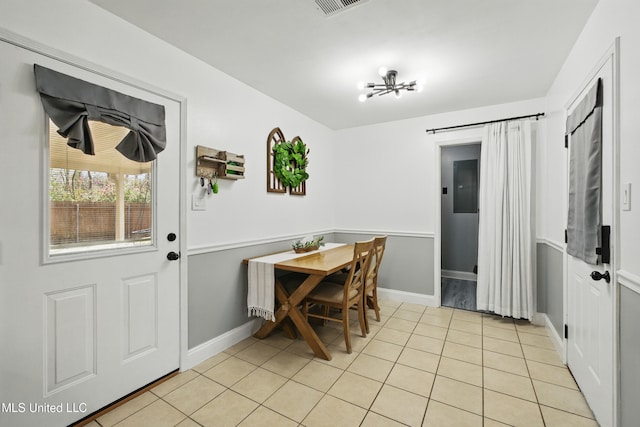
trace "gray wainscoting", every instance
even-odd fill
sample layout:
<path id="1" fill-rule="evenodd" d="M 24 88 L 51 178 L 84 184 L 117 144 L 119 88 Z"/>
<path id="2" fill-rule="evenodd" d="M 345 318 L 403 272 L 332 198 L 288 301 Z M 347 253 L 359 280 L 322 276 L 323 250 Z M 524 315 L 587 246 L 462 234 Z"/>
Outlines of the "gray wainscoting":
<path id="1" fill-rule="evenodd" d="M 563 336 L 563 252 L 559 250 L 555 247 L 545 242 L 539 242 L 537 245 L 537 311 L 540 313 L 546 313 L 559 336 Z"/>
<path id="2" fill-rule="evenodd" d="M 378 282 L 380 287 L 401 291 L 425 295 L 434 295 L 434 285 L 433 281 L 434 271 L 434 238 L 429 236 L 407 236 L 389 235 Z M 333 234 L 336 242 L 351 243 L 366 240 L 376 235 L 368 234 L 337 232 Z"/>
<path id="3" fill-rule="evenodd" d="M 245 247 L 214 251 L 202 254 L 190 255 L 188 261 L 188 347 L 191 349 L 248 322 L 246 301 L 247 291 L 247 267 L 241 262 L 244 259 L 289 249 L 291 240 L 284 240 L 279 242 L 251 245 Z M 433 237 L 389 236 L 379 282 L 381 287 L 402 291 L 430 295 L 434 295 L 433 274 Z M 365 240 L 375 236 L 357 233 L 325 233 L 325 241 L 347 243 Z"/>
<path id="4" fill-rule="evenodd" d="M 621 426 L 637 426 L 640 419 L 640 408 L 638 404 L 640 397 L 640 302 L 640 294 L 624 286 L 620 286 L 620 386 Z"/>
<path id="5" fill-rule="evenodd" d="M 247 266 L 242 263 L 243 259 L 290 249 L 292 238 L 274 243 L 260 244 L 224 250 L 218 250 L 202 254 L 190 255 L 188 259 L 188 348 L 191 349 L 246 323 L 252 319 L 247 316 Z M 325 241 L 336 241 L 332 234 L 325 234 Z"/>

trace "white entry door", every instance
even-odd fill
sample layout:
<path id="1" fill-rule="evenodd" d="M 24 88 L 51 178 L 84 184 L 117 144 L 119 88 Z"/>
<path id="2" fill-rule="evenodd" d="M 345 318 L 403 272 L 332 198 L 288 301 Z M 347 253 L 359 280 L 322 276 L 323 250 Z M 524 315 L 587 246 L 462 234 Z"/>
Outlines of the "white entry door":
<path id="1" fill-rule="evenodd" d="M 167 260 L 168 252 L 179 253 L 180 103 L 173 100 L 0 41 L 0 179 L 2 183 L 0 216 L 0 426 L 65 426 L 149 383 L 179 367 L 179 296 L 180 262 Z M 35 85 L 33 63 L 166 107 L 167 146 L 151 166 L 148 178 L 151 213 L 146 217 L 139 213 L 127 228 L 122 222 L 126 217 L 122 207 L 115 209 L 118 217 L 114 241 L 86 246 L 79 237 L 76 243 L 56 244 L 51 218 L 56 215 L 50 200 L 50 158 L 48 149 L 47 122 Z M 116 171 L 110 169 L 105 182 L 116 187 L 118 195 L 126 193 Z M 77 231 L 98 224 L 97 218 L 104 215 L 94 213 L 93 222 L 86 226 L 77 219 L 73 226 Z M 143 179 L 141 174 L 129 179 Z M 130 241 L 120 241 L 125 234 Z"/>
<path id="2" fill-rule="evenodd" d="M 602 426 L 612 426 L 614 410 L 613 391 L 614 368 L 613 370 L 615 325 L 614 312 L 614 283 L 613 276 L 608 284 L 605 279 L 595 280 L 591 277 L 592 272 L 614 274 L 613 261 L 607 264 L 590 265 L 577 258 L 567 255 L 568 290 L 567 300 L 568 351 L 567 355 L 568 365 L 597 419 Z M 612 225 L 614 212 L 613 191 L 614 187 L 613 152 L 614 125 L 613 114 L 614 99 L 613 58 L 609 57 L 592 81 L 587 84 L 583 92 L 571 105 L 568 111 L 569 115 L 588 90 L 601 78 L 603 98 L 602 117 L 602 225 Z M 611 232 L 611 260 L 616 255 L 613 251 L 615 233 Z M 570 139 L 569 150 L 573 146 Z"/>

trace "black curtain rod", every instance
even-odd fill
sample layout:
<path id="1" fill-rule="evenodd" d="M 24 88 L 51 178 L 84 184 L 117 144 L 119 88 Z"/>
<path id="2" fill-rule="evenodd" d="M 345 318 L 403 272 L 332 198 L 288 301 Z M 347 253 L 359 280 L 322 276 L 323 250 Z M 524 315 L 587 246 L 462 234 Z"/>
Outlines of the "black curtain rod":
<path id="1" fill-rule="evenodd" d="M 495 123 L 505 121 L 522 119 L 535 117 L 537 121 L 540 116 L 544 117 L 546 113 L 538 113 L 536 114 L 528 115 L 524 116 L 514 117 L 504 119 L 487 121 L 468 124 L 445 127 L 435 128 L 426 130 L 427 133 L 431 132 L 434 134 L 439 131 L 449 130 L 454 129 L 469 127 L 480 126 L 486 124 Z"/>

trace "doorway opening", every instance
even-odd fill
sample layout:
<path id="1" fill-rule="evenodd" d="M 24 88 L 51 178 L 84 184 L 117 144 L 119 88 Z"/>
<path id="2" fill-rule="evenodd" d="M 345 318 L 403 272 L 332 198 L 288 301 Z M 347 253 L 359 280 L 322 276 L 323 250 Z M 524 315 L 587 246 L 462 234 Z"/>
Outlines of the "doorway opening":
<path id="1" fill-rule="evenodd" d="M 441 305 L 461 309 L 476 311 L 476 297 L 479 217 L 478 204 L 481 143 L 442 147 L 440 160 L 441 184 L 441 240 Z"/>

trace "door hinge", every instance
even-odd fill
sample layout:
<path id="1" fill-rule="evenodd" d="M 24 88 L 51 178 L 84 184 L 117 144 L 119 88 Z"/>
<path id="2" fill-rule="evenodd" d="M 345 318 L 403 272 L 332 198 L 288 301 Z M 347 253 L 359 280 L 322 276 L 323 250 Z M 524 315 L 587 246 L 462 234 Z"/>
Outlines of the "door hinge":
<path id="1" fill-rule="evenodd" d="M 564 326 L 564 338 L 567 339 L 568 339 L 568 326 L 566 323 Z"/>
<path id="2" fill-rule="evenodd" d="M 568 134 L 567 136 L 565 133 L 564 144 L 565 148 L 568 148 L 569 140 Z"/>
<path id="3" fill-rule="evenodd" d="M 564 242 L 567 243 L 568 243 L 568 232 L 566 228 L 564 231 Z"/>

